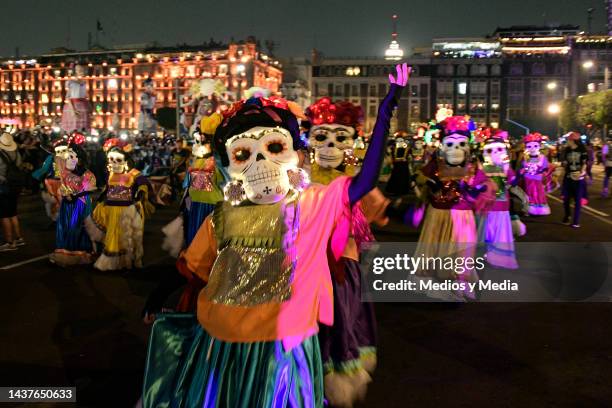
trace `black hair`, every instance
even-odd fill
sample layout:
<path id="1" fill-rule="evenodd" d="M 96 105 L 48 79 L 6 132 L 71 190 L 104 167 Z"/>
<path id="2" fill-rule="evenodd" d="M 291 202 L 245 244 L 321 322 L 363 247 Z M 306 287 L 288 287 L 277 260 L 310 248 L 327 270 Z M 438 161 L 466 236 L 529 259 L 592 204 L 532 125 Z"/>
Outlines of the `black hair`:
<path id="1" fill-rule="evenodd" d="M 251 98 L 232 116 L 224 120 L 217 128 L 213 140 L 213 147 L 219 156 L 224 167 L 229 165 L 229 158 L 225 146 L 225 142 L 233 136 L 239 134 L 243 133 L 254 127 L 272 127 L 279 126 L 289 131 L 293 140 L 293 147 L 296 151 L 304 147 L 304 143 L 300 138 L 299 126 L 296 117 L 290 111 L 272 106 L 262 106 L 261 101 L 257 98 Z"/>

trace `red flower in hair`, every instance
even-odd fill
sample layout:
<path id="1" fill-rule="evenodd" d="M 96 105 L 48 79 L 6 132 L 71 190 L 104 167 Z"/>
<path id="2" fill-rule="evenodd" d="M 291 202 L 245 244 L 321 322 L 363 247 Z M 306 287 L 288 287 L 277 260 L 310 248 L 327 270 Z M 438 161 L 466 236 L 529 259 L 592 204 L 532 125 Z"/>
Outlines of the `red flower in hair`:
<path id="1" fill-rule="evenodd" d="M 273 106 L 280 109 L 289 110 L 288 102 L 285 99 L 278 96 L 272 96 L 268 98 L 262 98 L 264 97 L 259 98 L 261 101 L 263 106 Z"/>
<path id="2" fill-rule="evenodd" d="M 313 125 L 330 124 L 335 123 L 347 126 L 358 127 L 362 121 L 363 115 L 362 108 L 351 103 L 352 102 L 345 101 L 333 104 L 329 97 L 323 97 L 309 107 L 307 108 L 306 115 Z"/>
<path id="3" fill-rule="evenodd" d="M 84 143 L 85 141 L 86 140 L 84 135 L 76 132 L 72 134 L 68 141 L 69 144 L 73 144 L 80 145 Z"/>
<path id="4" fill-rule="evenodd" d="M 455 131 L 459 131 L 470 132 L 470 122 L 463 116 L 452 116 L 448 117 L 441 123 L 445 130 L 447 134 L 451 134 Z"/>
<path id="5" fill-rule="evenodd" d="M 107 151 L 114 147 L 118 147 L 122 149 L 126 146 L 127 143 L 117 138 L 113 138 L 106 140 L 104 144 L 103 145 L 103 151 Z"/>
<path id="6" fill-rule="evenodd" d="M 536 132 L 526 135 L 523 139 L 524 144 L 525 143 L 534 142 L 541 142 L 542 140 L 542 136 L 540 133 Z"/>

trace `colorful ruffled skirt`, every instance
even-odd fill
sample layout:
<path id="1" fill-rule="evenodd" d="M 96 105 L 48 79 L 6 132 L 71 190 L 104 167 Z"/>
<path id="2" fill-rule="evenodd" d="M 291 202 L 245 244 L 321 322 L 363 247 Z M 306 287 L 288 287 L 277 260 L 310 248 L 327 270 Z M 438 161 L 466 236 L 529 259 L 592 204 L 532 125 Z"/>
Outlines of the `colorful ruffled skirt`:
<path id="1" fill-rule="evenodd" d="M 529 198 L 529 215 L 550 215 L 550 208 L 547 202 L 545 187 L 541 179 L 525 177 L 524 180 L 524 188 L 525 192 Z"/>
<path id="2" fill-rule="evenodd" d="M 343 276 L 339 280 L 337 276 L 332 280 L 334 297 L 334 323 L 332 327 L 320 325 L 319 339 L 324 366 L 325 378 L 325 394 L 330 403 L 334 406 L 351 406 L 354 401 L 364 398 L 367 386 L 371 379 L 369 374 L 373 372 L 376 365 L 376 322 L 373 303 L 367 302 L 362 302 L 361 295 L 362 278 L 359 263 L 352 259 L 342 258 L 344 265 Z"/>
<path id="3" fill-rule="evenodd" d="M 472 210 L 446 209 L 438 209 L 429 205 L 427 209 L 414 257 L 433 258 L 475 258 L 478 240 L 475 218 Z M 460 275 L 445 269 L 429 270 L 419 270 L 415 273 L 419 276 L 411 275 L 414 280 L 418 280 L 420 276 L 432 277 L 440 281 L 453 280 L 468 282 L 476 282 L 479 278 L 475 269 L 466 267 Z M 475 294 L 469 291 L 461 293 L 446 293 L 438 292 L 425 293 L 431 297 L 442 298 L 446 300 L 459 300 L 463 298 L 475 298 Z"/>
<path id="4" fill-rule="evenodd" d="M 310 337 L 289 352 L 285 351 L 281 341 L 242 343 L 230 343 L 213 338 L 203 329 L 193 314 L 160 314 L 156 319 L 150 336 L 143 388 L 143 408 L 173 407 L 242 408 L 323 407 L 323 372 L 319 346 L 316 336 Z"/>
<path id="5" fill-rule="evenodd" d="M 515 254 L 514 245 L 514 240 L 511 217 L 509 211 L 490 211 L 483 215 L 477 217 L 478 225 L 478 236 L 479 242 L 486 244 L 486 252 L 485 254 L 487 263 L 494 266 L 509 269 L 517 269 L 518 265 Z"/>
<path id="6" fill-rule="evenodd" d="M 87 231 L 92 241 L 102 243 L 104 247 L 103 252 L 94 264 L 95 268 L 101 270 L 117 270 L 125 268 L 142 267 L 144 219 L 133 204 L 128 206 L 114 206 L 101 203 L 96 206 L 91 216 L 86 221 Z"/>
<path id="7" fill-rule="evenodd" d="M 56 228 L 56 248 L 50 259 L 53 262 L 63 266 L 91 262 L 92 248 L 92 242 L 86 231 L 84 224 L 85 219 L 92 213 L 92 204 L 90 196 L 87 195 L 70 201 L 63 199 L 61 203 Z"/>

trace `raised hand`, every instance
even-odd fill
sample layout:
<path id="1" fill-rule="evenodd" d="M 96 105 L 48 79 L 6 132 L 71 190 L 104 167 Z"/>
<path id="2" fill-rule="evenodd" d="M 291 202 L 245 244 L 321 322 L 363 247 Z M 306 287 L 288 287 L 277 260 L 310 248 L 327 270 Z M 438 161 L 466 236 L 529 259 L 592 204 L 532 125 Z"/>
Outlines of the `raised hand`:
<path id="1" fill-rule="evenodd" d="M 411 70 L 406 63 L 396 65 L 397 76 L 395 77 L 391 74 L 389 74 L 389 81 L 391 84 L 395 84 L 402 87 L 406 85 L 408 81 Z"/>

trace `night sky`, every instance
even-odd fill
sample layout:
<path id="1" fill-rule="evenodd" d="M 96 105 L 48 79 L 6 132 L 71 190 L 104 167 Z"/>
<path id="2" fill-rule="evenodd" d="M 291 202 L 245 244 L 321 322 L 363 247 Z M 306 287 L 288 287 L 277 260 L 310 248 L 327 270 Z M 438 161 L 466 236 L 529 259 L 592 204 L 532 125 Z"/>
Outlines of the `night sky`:
<path id="1" fill-rule="evenodd" d="M 313 46 L 330 56 L 356 56 L 381 55 L 390 40 L 391 23 L 390 16 L 396 12 L 399 16 L 399 42 L 406 51 L 416 46 L 428 46 L 432 37 L 482 36 L 491 33 L 498 26 L 557 23 L 581 25 L 584 30 L 587 26 L 587 7 L 594 7 L 593 32 L 605 31 L 605 17 L 604 0 L 450 0 L 313 0 L 309 1 L 285 0 L 218 0 L 214 2 L 202 0 L 79 0 L 3 0 L 0 12 L 1 33 L 0 55 L 6 57 L 14 55 L 15 47 L 19 47 L 21 55 L 35 55 L 59 46 L 69 46 L 74 49 L 85 49 L 87 45 L 87 31 L 96 32 L 96 18 L 100 19 L 104 31 L 99 40 L 105 46 L 142 43 L 156 41 L 166 46 L 184 42 L 198 44 L 212 37 L 227 42 L 232 36 L 238 40 L 251 34 L 262 40 L 270 39 L 278 42 L 277 55 L 284 56 L 308 55 Z"/>

